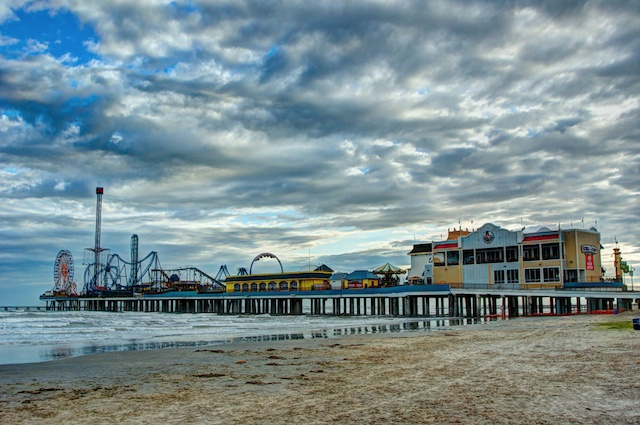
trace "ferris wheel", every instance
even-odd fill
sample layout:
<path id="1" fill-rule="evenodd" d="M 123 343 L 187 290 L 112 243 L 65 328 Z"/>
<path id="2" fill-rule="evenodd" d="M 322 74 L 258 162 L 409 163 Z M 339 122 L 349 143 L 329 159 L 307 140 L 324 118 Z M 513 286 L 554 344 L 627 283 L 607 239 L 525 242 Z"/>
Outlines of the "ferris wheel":
<path id="1" fill-rule="evenodd" d="M 77 288 L 74 279 L 74 266 L 73 257 L 70 251 L 66 250 L 61 250 L 57 256 L 54 265 L 54 292 L 69 295 L 77 295 Z"/>

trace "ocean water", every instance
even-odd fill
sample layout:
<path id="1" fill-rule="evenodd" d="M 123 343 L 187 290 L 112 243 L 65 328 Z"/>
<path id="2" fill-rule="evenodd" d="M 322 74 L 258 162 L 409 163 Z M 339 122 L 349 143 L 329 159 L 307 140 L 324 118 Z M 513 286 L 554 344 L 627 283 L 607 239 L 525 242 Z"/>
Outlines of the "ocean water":
<path id="1" fill-rule="evenodd" d="M 288 316 L 248 315 L 236 316 L 209 314 L 146 313 L 130 312 L 50 311 L 17 310 L 13 311 L 0 311 L 0 364 L 10 364 L 48 361 L 102 352 L 170 348 L 224 344 L 236 342 L 269 341 L 283 339 L 304 339 L 329 338 L 340 335 L 419 331 L 443 329 L 471 322 L 446 318 L 423 320 L 377 316 Z"/>

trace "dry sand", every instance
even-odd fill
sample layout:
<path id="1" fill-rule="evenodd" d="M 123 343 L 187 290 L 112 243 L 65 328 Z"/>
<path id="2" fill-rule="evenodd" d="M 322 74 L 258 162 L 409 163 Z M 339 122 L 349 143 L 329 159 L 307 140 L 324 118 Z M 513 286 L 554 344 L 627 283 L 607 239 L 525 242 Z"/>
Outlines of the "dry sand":
<path id="1" fill-rule="evenodd" d="M 319 423 L 414 424 L 422 423 L 523 424 L 640 424 L 640 331 L 605 329 L 596 324 L 613 321 L 629 321 L 639 313 L 611 316 L 579 316 L 555 318 L 518 319 L 477 327 L 455 328 L 441 331 L 369 336 L 350 336 L 333 339 L 292 341 L 199 348 L 108 353 L 44 363 L 0 366 L 0 424 L 198 423 L 275 424 Z"/>

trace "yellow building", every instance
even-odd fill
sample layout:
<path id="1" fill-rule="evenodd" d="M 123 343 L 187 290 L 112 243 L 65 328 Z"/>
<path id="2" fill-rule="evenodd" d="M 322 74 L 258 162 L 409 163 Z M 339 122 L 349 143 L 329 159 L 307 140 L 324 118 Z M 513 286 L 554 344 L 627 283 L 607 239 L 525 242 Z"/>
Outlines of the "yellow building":
<path id="1" fill-rule="evenodd" d="M 449 232 L 447 240 L 429 244 L 432 250 L 428 252 L 411 250 L 412 263 L 423 264 L 424 270 L 420 276 L 424 282 L 471 288 L 495 287 L 550 288 L 563 286 L 567 283 L 587 283 L 598 282 L 602 280 L 600 233 L 595 229 L 554 229 L 542 228 L 532 233 L 521 230 L 512 231 L 487 223 L 474 232 Z M 421 262 L 416 256 L 424 257 L 425 261 Z M 419 271 L 415 270 L 411 272 L 417 276 Z M 426 247 L 427 243 L 419 246 Z"/>
<path id="2" fill-rule="evenodd" d="M 571 230 L 563 231 L 564 247 L 564 252 L 566 260 L 565 271 L 567 282 L 597 282 L 602 280 L 602 268 L 600 234 L 594 231 L 578 230 Z"/>
<path id="3" fill-rule="evenodd" d="M 360 289 L 375 288 L 380 286 L 380 280 L 378 276 L 369 271 L 365 270 L 357 270 L 343 277 L 344 287 L 346 289 Z"/>
<path id="4" fill-rule="evenodd" d="M 254 292 L 305 291 L 323 289 L 330 289 L 330 284 L 329 280 L 333 272 L 328 266 L 323 265 L 312 271 L 286 272 L 278 273 L 256 274 L 251 274 L 232 276 L 227 277 L 225 281 L 226 292 Z"/>

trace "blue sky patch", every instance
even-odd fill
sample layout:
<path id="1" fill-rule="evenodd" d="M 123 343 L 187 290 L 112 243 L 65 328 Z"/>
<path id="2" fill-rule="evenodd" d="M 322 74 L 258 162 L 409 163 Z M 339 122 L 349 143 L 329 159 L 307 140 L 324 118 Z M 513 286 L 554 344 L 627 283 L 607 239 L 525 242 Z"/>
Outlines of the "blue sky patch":
<path id="1" fill-rule="evenodd" d="M 90 40 L 96 42 L 98 38 L 90 24 L 80 22 L 76 16 L 67 11 L 59 11 L 52 15 L 50 11 L 29 12 L 22 10 L 16 10 L 15 13 L 19 20 L 7 21 L 0 25 L 0 32 L 4 37 L 18 39 L 18 43 L 0 46 L 0 52 L 8 57 L 19 57 L 27 53 L 42 53 L 38 51 L 33 51 L 34 43 L 28 40 L 35 40 L 39 44 L 47 47 L 45 51 L 58 59 L 68 53 L 77 58 L 79 63 L 85 63 L 98 57 L 93 53 L 88 51 L 83 43 Z"/>

